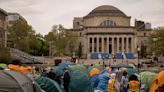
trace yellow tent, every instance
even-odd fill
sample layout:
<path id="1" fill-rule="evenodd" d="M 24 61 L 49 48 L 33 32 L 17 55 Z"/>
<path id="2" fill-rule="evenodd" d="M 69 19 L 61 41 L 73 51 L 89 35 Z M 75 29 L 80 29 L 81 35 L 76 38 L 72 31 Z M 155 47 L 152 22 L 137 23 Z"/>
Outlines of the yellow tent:
<path id="1" fill-rule="evenodd" d="M 156 77 L 152 82 L 151 85 L 150 92 L 156 92 L 156 91 L 158 88 L 159 87 L 164 85 L 164 70 L 160 72 L 159 73 Z"/>
<path id="2" fill-rule="evenodd" d="M 91 76 L 95 74 L 99 74 L 100 72 L 100 70 L 96 68 L 94 68 L 89 71 L 89 76 Z"/>

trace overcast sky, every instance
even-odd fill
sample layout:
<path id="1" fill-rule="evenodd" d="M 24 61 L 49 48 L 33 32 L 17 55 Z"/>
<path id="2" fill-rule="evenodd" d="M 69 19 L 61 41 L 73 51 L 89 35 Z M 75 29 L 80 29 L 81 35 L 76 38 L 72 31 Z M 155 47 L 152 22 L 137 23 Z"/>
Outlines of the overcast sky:
<path id="1" fill-rule="evenodd" d="M 8 12 L 17 12 L 23 16 L 33 28 L 38 33 L 40 33 L 44 35 L 51 31 L 51 27 L 56 24 L 60 24 L 64 25 L 64 27 L 68 28 L 72 28 L 73 18 L 76 17 L 81 17 L 86 15 L 92 10 L 98 6 L 105 5 L 112 5 L 123 11 L 126 15 L 133 17 L 131 18 L 132 22 L 136 19 L 141 19 L 152 24 L 152 27 L 164 26 L 164 0 L 0 0 L 0 7 Z"/>

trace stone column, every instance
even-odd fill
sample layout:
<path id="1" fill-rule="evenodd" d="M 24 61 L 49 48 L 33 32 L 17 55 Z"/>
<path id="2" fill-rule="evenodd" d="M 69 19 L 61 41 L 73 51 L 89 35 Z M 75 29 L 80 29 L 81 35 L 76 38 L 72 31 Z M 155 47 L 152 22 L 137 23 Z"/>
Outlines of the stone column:
<path id="1" fill-rule="evenodd" d="M 122 51 L 120 52 L 124 52 L 124 37 L 120 38 L 122 39 L 122 45 L 121 48 L 122 46 Z"/>
<path id="2" fill-rule="evenodd" d="M 97 49 L 97 53 L 99 53 L 99 37 L 95 38 L 97 39 L 97 47 L 96 45 Z"/>
<path id="3" fill-rule="evenodd" d="M 107 37 L 106 36 L 107 40 L 107 51 L 105 52 L 109 53 L 109 38 Z"/>
<path id="4" fill-rule="evenodd" d="M 112 53 L 114 56 L 115 50 L 114 52 L 115 48 L 114 39 L 114 37 L 110 38 L 112 39 Z"/>
<path id="5" fill-rule="evenodd" d="M 119 53 L 119 37 L 117 37 L 117 53 Z"/>
<path id="6" fill-rule="evenodd" d="M 133 37 L 131 37 L 131 52 L 134 53 L 135 51 L 135 45 L 134 41 L 135 41 Z"/>
<path id="7" fill-rule="evenodd" d="M 130 38 L 126 37 L 126 51 L 128 54 L 129 50 L 129 39 Z"/>
<path id="8" fill-rule="evenodd" d="M 101 52 L 104 53 L 104 37 L 102 37 L 102 48 Z"/>
<path id="9" fill-rule="evenodd" d="M 92 54 L 94 51 L 94 37 L 92 37 Z"/>

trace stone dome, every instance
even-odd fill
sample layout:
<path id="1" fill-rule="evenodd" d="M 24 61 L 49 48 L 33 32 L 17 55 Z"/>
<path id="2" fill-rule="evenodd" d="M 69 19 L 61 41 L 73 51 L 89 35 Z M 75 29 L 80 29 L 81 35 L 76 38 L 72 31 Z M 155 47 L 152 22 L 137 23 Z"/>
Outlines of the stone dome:
<path id="1" fill-rule="evenodd" d="M 127 15 L 122 12 L 122 11 L 115 7 L 110 5 L 104 5 L 100 6 L 91 11 L 86 17 L 100 16 L 114 16 L 127 17 Z"/>

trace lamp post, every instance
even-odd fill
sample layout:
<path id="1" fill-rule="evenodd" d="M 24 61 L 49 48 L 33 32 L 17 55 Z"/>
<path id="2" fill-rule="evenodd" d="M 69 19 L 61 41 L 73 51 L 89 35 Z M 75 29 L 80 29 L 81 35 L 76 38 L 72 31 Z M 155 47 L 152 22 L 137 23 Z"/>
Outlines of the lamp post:
<path id="1" fill-rule="evenodd" d="M 139 47 L 137 48 L 138 60 L 138 73 L 139 71 L 139 67 L 140 63 L 139 58 L 140 54 L 139 56 L 141 48 Z"/>

